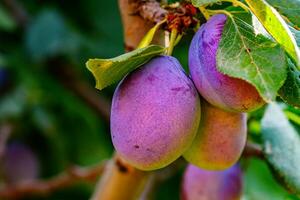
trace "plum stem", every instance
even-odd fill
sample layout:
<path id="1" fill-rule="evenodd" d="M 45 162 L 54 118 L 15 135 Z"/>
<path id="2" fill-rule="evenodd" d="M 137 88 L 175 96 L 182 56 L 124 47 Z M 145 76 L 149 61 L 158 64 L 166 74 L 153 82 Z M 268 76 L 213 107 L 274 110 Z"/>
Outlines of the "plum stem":
<path id="1" fill-rule="evenodd" d="M 207 11 L 205 7 L 206 6 L 200 6 L 199 9 L 207 21 L 210 17 L 210 15 Z"/>
<path id="2" fill-rule="evenodd" d="M 213 14 L 221 14 L 219 13 L 224 14 L 230 17 L 231 18 L 233 18 L 233 15 L 229 12 L 225 10 L 207 10 L 208 13 Z"/>
<path id="3" fill-rule="evenodd" d="M 176 41 L 178 33 L 177 29 L 172 29 L 170 38 L 170 42 L 169 46 L 167 50 L 167 55 L 172 55 L 173 50 L 175 45 L 176 45 Z"/>

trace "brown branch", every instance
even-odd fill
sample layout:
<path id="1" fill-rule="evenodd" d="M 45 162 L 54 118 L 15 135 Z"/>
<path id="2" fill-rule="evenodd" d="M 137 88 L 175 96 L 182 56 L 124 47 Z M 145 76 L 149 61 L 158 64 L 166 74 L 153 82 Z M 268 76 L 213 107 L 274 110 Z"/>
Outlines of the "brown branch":
<path id="1" fill-rule="evenodd" d="M 105 170 L 101 179 L 96 188 L 97 188 L 91 200 L 119 200 L 123 199 L 129 200 L 138 199 L 142 193 L 147 183 L 148 179 L 152 173 L 148 172 L 141 171 L 133 167 L 124 161 L 117 155 L 115 155 L 114 158 L 109 161 L 110 162 Z"/>
<path id="2" fill-rule="evenodd" d="M 139 43 L 144 36 L 154 24 L 162 19 L 166 13 L 166 11 L 160 7 L 159 3 L 154 0 L 143 1 L 141 0 L 119 0 L 119 6 L 123 25 L 125 45 L 125 51 L 130 51 L 134 49 Z M 156 37 L 154 43 L 160 44 L 163 43 L 163 37 L 162 33 L 158 33 L 161 37 Z"/>
<path id="3" fill-rule="evenodd" d="M 33 195 L 46 195 L 56 190 L 71 186 L 81 181 L 86 181 L 93 182 L 97 180 L 97 179 L 102 173 L 107 162 L 102 162 L 97 165 L 92 167 L 84 168 L 76 166 L 71 168 L 59 175 L 49 180 L 43 181 L 39 180 L 27 182 L 22 182 L 15 185 L 8 185 L 4 187 L 0 188 L 0 199 L 17 199 L 28 196 Z"/>
<path id="4" fill-rule="evenodd" d="M 255 157 L 261 159 L 265 159 L 265 156 L 264 156 L 262 147 L 260 145 L 253 143 L 247 141 L 246 146 L 243 152 L 242 157 L 245 158 Z"/>

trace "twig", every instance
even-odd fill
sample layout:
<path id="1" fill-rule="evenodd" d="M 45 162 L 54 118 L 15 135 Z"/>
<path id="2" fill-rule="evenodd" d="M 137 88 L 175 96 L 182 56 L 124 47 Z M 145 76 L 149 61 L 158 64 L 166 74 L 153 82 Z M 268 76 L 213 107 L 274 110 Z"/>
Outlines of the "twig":
<path id="1" fill-rule="evenodd" d="M 102 173 L 107 162 L 102 162 L 97 165 L 92 167 L 84 168 L 76 166 L 72 167 L 65 172 L 49 180 L 43 181 L 39 180 L 27 182 L 22 182 L 15 185 L 8 185 L 4 187 L 0 188 L 0 199 L 17 199 L 28 196 L 33 195 L 46 195 L 58 189 L 68 187 L 77 183 L 81 181 L 86 181 L 93 182 L 97 180 L 97 179 Z"/>

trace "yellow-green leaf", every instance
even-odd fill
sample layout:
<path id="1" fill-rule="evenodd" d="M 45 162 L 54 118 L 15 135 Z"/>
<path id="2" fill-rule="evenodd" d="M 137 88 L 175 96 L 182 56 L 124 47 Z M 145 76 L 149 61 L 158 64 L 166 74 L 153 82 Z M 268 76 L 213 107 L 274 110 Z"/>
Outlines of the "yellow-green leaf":
<path id="1" fill-rule="evenodd" d="M 283 19 L 277 11 L 264 0 L 246 0 L 246 1 L 249 6 L 251 10 L 256 16 L 266 29 L 280 45 L 284 47 L 286 51 L 293 59 L 297 64 L 299 68 L 300 65 L 300 51 L 297 45 L 296 41 L 284 20 Z"/>
<path id="2" fill-rule="evenodd" d="M 151 45 L 146 47 L 139 49 L 133 51 L 114 58 L 108 59 L 89 59 L 86 64 L 87 68 L 91 71 L 95 78 L 96 82 L 96 88 L 100 90 L 118 81 L 124 77 L 128 73 L 139 67 L 150 60 L 152 58 L 160 54 L 165 50 L 163 47 L 155 45 Z"/>

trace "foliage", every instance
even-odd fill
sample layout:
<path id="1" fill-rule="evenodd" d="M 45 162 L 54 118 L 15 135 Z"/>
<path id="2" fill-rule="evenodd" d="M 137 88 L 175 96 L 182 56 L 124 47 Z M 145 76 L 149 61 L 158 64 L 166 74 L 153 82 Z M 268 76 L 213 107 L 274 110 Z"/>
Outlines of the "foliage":
<path id="1" fill-rule="evenodd" d="M 24 30 L 9 9 L 0 1 L 0 68 L 8 69 L 8 83 L 0 92 L 0 122 L 10 122 L 15 128 L 7 143 L 20 142 L 30 147 L 38 158 L 41 170 L 40 179 L 52 177 L 72 165 L 92 165 L 110 157 L 113 151 L 109 134 L 109 126 L 103 117 L 80 96 L 68 86 L 74 84 L 65 72 L 74 73 L 77 78 L 75 83 L 82 82 L 97 94 L 110 100 L 117 81 L 153 57 L 162 53 L 164 48 L 157 46 L 149 46 L 118 57 L 123 51 L 123 36 L 117 1 L 80 0 L 72 2 L 72 7 L 69 1 L 40 1 L 31 0 L 19 2 L 26 11 L 30 18 Z M 299 64 L 297 62 L 300 43 L 299 24 L 299 0 L 266 0 L 282 15 L 279 19 L 272 7 L 264 7 L 264 13 L 258 13 L 258 7 L 251 3 L 259 1 L 248 1 L 252 12 L 241 16 L 233 12 L 242 12 L 240 8 L 233 7 L 229 2 L 215 4 L 218 0 L 193 0 L 192 3 L 197 6 L 208 6 L 207 9 L 219 9 L 231 14 L 226 24 L 217 59 L 219 71 L 246 80 L 255 86 L 266 101 L 278 102 L 265 108 L 249 114 L 249 141 L 264 145 L 267 160 L 241 159 L 245 180 L 244 198 L 249 200 L 266 199 L 287 199 L 292 200 L 299 199 L 296 195 L 288 193 L 278 182 L 287 183 L 289 189 L 299 192 L 298 178 L 300 169 L 291 165 L 299 162 L 298 155 L 300 127 L 299 120 L 300 112 L 298 108 L 300 100 Z M 41 198 L 29 197 L 25 199 L 88 199 L 95 188 L 93 184 L 80 183 L 70 188 L 65 188 Z M 179 188 L 182 174 L 181 170 L 159 187 L 154 199 L 179 199 Z M 95 76 L 103 78 L 97 88 L 106 88 L 100 91 L 93 88 L 94 80 L 84 64 L 90 58 L 106 58 L 93 60 L 108 68 Z M 174 51 L 174 56 L 178 58 L 185 69 L 187 68 L 187 52 L 193 32 L 185 35 Z M 271 142 L 272 149 L 280 149 L 280 152 L 274 151 L 274 155 L 270 155 L 268 148 Z M 266 13 L 272 18 L 272 23 L 264 18 Z M 0 172 L 0 181 L 4 181 L 4 176 Z M 101 71 L 93 67 L 92 71 Z M 278 94 L 283 99 L 284 103 L 279 99 Z M 291 32 L 286 28 L 289 24 Z M 201 22 L 205 23 L 200 15 Z"/>

